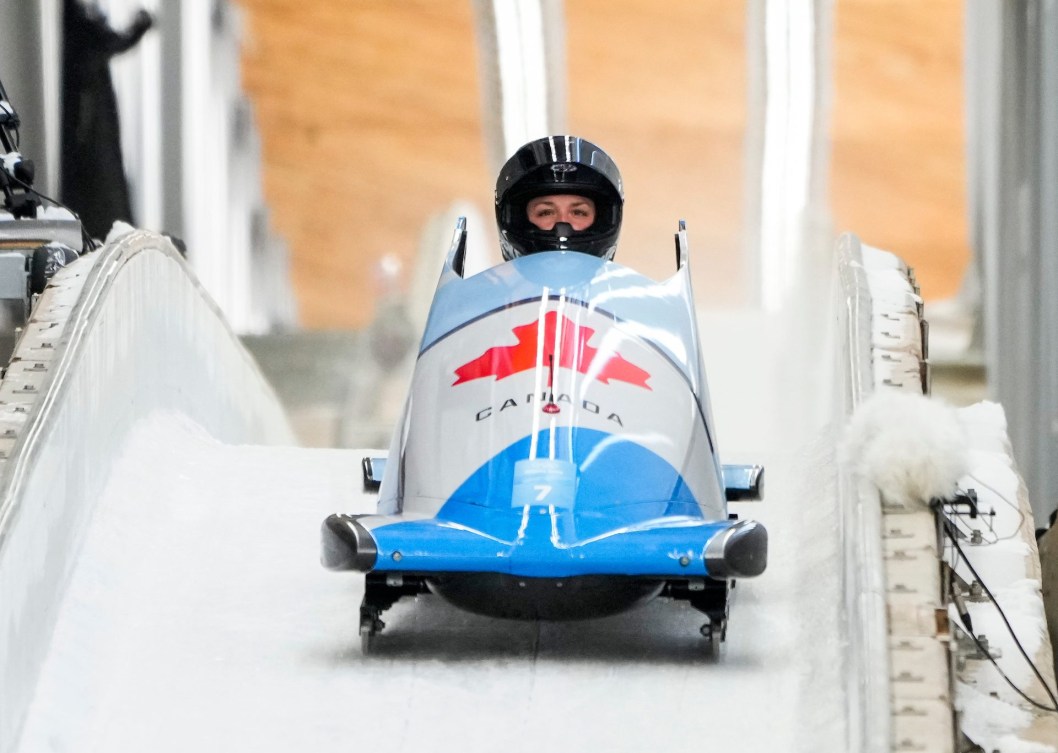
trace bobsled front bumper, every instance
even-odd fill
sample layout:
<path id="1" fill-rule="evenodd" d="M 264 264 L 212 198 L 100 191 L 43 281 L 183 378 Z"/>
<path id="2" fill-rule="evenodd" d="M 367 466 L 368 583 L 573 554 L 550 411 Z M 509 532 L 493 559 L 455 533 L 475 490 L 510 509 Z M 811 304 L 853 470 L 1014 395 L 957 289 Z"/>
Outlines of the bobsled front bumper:
<path id="1" fill-rule="evenodd" d="M 322 525 L 322 564 L 329 569 L 371 572 L 437 573 L 490 572 L 532 577 L 566 577 L 584 575 L 623 575 L 627 576 L 740 578 L 760 576 L 767 563 L 767 531 L 756 521 L 713 521 L 686 519 L 624 529 L 582 541 L 561 542 L 551 509 L 530 507 L 516 540 L 508 541 L 468 527 L 436 519 L 406 519 L 394 516 L 332 514 Z"/>

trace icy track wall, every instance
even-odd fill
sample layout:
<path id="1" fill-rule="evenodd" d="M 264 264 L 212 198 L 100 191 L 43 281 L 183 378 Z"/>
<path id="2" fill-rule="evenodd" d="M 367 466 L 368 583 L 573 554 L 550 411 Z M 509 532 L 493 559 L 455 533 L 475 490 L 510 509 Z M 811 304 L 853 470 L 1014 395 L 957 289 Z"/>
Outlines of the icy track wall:
<path id="1" fill-rule="evenodd" d="M 40 298 L 0 387 L 0 753 L 12 750 L 35 687 L 67 581 L 95 503 L 108 479 L 111 464 L 137 422 L 158 411 L 183 413 L 225 443 L 294 444 L 293 434 L 276 396 L 219 311 L 168 241 L 154 234 L 138 230 L 61 270 Z"/>
<path id="2" fill-rule="evenodd" d="M 849 699 L 850 748 L 863 751 L 914 750 L 949 753 L 955 748 L 946 642 L 937 615 L 943 613 L 935 524 L 931 511 L 887 511 L 877 488 L 842 469 L 839 474 L 845 548 L 845 597 L 849 639 L 846 692 Z M 845 411 L 849 415 L 876 390 L 897 389 L 923 394 L 925 356 L 921 304 L 905 264 L 892 254 L 863 246 L 855 235 L 846 234 L 838 241 L 839 273 L 842 281 L 844 341 Z"/>
<path id="3" fill-rule="evenodd" d="M 884 667 L 876 664 L 876 678 L 886 678 L 886 696 L 875 693 L 874 703 L 888 702 L 887 740 L 896 749 L 917 749 L 943 753 L 953 751 L 955 738 L 952 720 L 952 700 L 947 658 L 947 629 L 943 622 L 943 604 L 935 515 L 923 506 L 913 509 L 896 509 L 884 503 L 876 487 L 867 481 L 849 482 L 851 496 L 862 520 L 871 522 L 857 531 L 871 544 L 865 544 L 864 572 L 870 571 L 869 592 L 859 596 L 864 607 L 869 603 L 872 640 L 880 645 L 873 653 L 886 656 Z M 853 235 L 842 238 L 841 254 L 867 289 L 870 305 L 860 332 L 860 357 L 869 363 L 870 383 L 860 385 L 860 394 L 852 407 L 875 391 L 900 390 L 922 395 L 928 383 L 922 305 L 909 268 L 893 254 L 863 246 Z"/>
<path id="4" fill-rule="evenodd" d="M 890 690 L 884 577 L 882 559 L 880 501 L 876 494 L 862 493 L 847 471 L 841 469 L 838 480 L 841 509 L 841 537 L 844 548 L 844 587 L 847 641 L 845 667 L 849 749 L 869 753 L 888 753 L 891 748 Z M 864 267 L 860 242 L 854 235 L 846 234 L 838 241 L 839 348 L 838 359 L 839 383 L 844 386 L 841 422 L 873 391 L 872 340 L 872 301 Z"/>
<path id="5" fill-rule="evenodd" d="M 1003 410 L 996 404 L 982 403 L 957 412 L 969 443 L 970 471 L 958 481 L 963 488 L 976 488 L 984 515 L 959 522 L 966 538 L 965 567 L 942 542 L 936 515 L 922 504 L 906 507 L 882 498 L 872 483 L 854 480 L 844 468 L 840 473 L 846 565 L 847 667 L 850 750 L 921 750 L 945 753 L 964 749 L 956 740 L 966 735 L 983 750 L 1058 751 L 1058 718 L 1030 706 L 1007 687 L 992 667 L 950 624 L 941 560 L 954 561 L 968 583 L 971 559 L 1014 619 L 1012 632 L 1006 632 L 992 603 L 970 603 L 975 631 L 984 629 L 1005 672 L 1037 699 L 1047 698 L 1016 649 L 1015 631 L 1042 672 L 1039 681 L 1053 686 L 1052 655 L 1043 625 L 1039 562 L 1033 535 L 1031 509 L 1006 437 Z M 845 408 L 848 413 L 874 391 L 898 390 L 920 395 L 928 390 L 927 351 L 920 298 L 907 265 L 891 254 L 862 245 L 855 236 L 845 235 L 839 244 L 845 332 L 842 370 L 846 380 Z"/>

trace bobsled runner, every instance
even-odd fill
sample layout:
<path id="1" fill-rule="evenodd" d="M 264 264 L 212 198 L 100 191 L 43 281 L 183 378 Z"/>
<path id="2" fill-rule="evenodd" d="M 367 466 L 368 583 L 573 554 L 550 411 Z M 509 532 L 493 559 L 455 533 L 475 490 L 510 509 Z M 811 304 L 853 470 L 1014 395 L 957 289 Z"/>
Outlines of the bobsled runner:
<path id="1" fill-rule="evenodd" d="M 405 408 L 387 457 L 364 458 L 364 484 L 378 487 L 377 513 L 365 515 L 332 514 L 322 525 L 322 562 L 327 568 L 367 573 L 359 626 L 365 651 L 384 625 L 379 615 L 403 596 L 433 593 L 466 610 L 503 618 L 558 620 L 597 617 L 617 613 L 658 596 L 686 600 L 708 618 L 701 631 L 715 651 L 726 634 L 729 590 L 735 579 L 760 575 L 766 566 L 767 534 L 762 524 L 729 516 L 727 501 L 762 497 L 763 468 L 720 464 L 697 331 L 683 222 L 676 236 L 677 273 L 661 284 L 604 258 L 565 249 L 524 255 L 467 278 L 462 277 L 467 232 L 461 219 L 444 264 L 420 347 Z"/>

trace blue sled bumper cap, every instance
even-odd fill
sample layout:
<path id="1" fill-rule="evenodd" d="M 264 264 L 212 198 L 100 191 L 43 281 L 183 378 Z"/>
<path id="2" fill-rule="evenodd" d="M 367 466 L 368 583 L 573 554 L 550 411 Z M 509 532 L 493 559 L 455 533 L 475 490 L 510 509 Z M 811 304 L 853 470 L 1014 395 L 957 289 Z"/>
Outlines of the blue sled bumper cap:
<path id="1" fill-rule="evenodd" d="M 767 559 L 767 533 L 763 526 L 751 520 L 735 523 L 698 521 L 621 531 L 575 543 L 564 543 L 556 538 L 555 521 L 548 515 L 528 515 L 535 520 L 522 527 L 517 542 L 435 519 L 403 521 L 382 516 L 336 514 L 325 519 L 322 532 L 322 563 L 331 570 L 432 573 L 491 572 L 533 577 L 558 578 L 584 575 L 616 575 L 650 577 L 709 577 L 720 579 L 754 577 L 764 572 Z"/>
<path id="2" fill-rule="evenodd" d="M 349 570 L 368 572 L 374 568 L 377 558 L 377 546 L 374 538 L 368 530 L 357 521 L 359 517 L 343 514 L 331 514 L 322 525 L 322 540 L 321 561 L 325 568 L 340 571 Z"/>

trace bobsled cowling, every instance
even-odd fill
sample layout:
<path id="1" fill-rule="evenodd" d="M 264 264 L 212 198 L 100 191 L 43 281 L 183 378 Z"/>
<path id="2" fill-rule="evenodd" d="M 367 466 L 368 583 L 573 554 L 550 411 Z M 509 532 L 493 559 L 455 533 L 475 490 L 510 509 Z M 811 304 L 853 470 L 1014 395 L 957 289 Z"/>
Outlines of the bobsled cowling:
<path id="1" fill-rule="evenodd" d="M 701 362 L 687 267 L 663 283 L 656 283 L 620 265 L 576 252 L 542 252 L 513 260 L 464 280 L 446 263 L 422 340 L 402 423 L 398 427 L 381 487 L 378 512 L 436 515 L 450 502 L 503 509 L 529 502 L 573 506 L 579 515 L 599 508 L 647 503 L 691 504 L 697 516 L 711 520 L 727 519 L 723 485 L 708 406 L 708 391 Z M 531 489 L 515 483 L 538 475 L 540 499 L 524 497 Z M 640 517 L 620 520 L 620 529 L 644 519 Z M 543 460 L 551 463 L 550 475 L 543 473 Z"/>
<path id="2" fill-rule="evenodd" d="M 420 348 L 407 403 L 386 461 L 376 516 L 333 515 L 324 523 L 324 561 L 330 568 L 382 573 L 499 573 L 543 579 L 598 575 L 720 579 L 759 575 L 766 563 L 767 534 L 758 523 L 730 521 L 725 500 L 732 494 L 718 459 L 687 264 L 660 284 L 615 263 L 577 252 L 555 251 L 524 256 L 466 279 L 461 276 L 461 247 L 455 243 L 443 269 Z"/>

